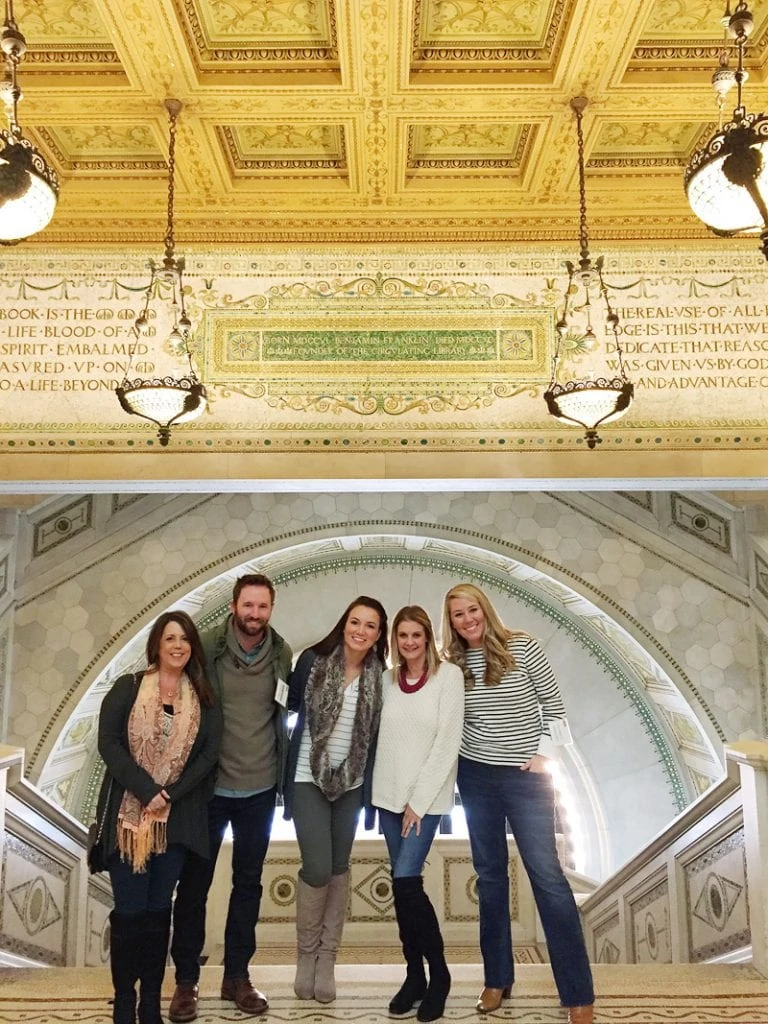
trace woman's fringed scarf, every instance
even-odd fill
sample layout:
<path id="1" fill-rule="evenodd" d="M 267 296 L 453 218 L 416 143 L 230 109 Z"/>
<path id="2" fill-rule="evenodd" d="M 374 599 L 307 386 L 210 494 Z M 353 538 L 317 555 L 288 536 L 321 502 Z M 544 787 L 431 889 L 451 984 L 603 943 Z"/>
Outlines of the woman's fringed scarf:
<path id="1" fill-rule="evenodd" d="M 163 786 L 170 785 L 178 779 L 186 763 L 200 725 L 200 707 L 197 695 L 186 675 L 182 675 L 179 685 L 179 699 L 176 703 L 169 732 L 165 735 L 165 714 L 163 710 L 157 670 L 144 673 L 128 721 L 128 743 L 132 758 L 151 775 L 155 782 Z M 159 812 L 149 812 L 132 792 L 125 790 L 119 809 L 117 825 L 117 844 L 122 860 L 130 862 L 135 873 L 143 872 L 150 855 L 165 852 L 167 844 L 167 822 L 170 811 L 169 803 Z"/>
<path id="2" fill-rule="evenodd" d="M 363 664 L 359 679 L 358 696 L 349 754 L 342 763 L 335 767 L 331 766 L 327 750 L 328 741 L 338 719 L 343 704 L 345 660 L 342 647 L 338 647 L 326 657 L 317 656 L 310 671 L 305 690 L 305 700 L 311 744 L 309 759 L 312 776 L 324 795 L 331 801 L 336 800 L 363 777 L 373 735 L 378 725 L 382 699 L 382 665 L 377 655 L 371 650 Z"/>

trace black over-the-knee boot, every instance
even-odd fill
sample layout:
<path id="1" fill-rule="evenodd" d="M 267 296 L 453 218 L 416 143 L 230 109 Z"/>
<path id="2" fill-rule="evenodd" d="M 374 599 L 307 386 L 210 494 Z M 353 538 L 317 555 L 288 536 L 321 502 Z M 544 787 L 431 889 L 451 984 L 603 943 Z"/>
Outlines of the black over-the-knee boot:
<path id="1" fill-rule="evenodd" d="M 416 918 L 418 913 L 422 890 L 422 878 L 418 877 L 398 877 L 393 879 L 393 891 L 395 911 L 403 953 L 406 964 L 406 977 L 400 989 L 389 1003 L 389 1013 L 394 1016 L 407 1015 L 423 997 L 427 989 L 427 981 L 424 967 L 421 943 Z"/>
<path id="2" fill-rule="evenodd" d="M 114 1024 L 135 1024 L 136 1016 L 136 982 L 139 976 L 139 966 L 140 930 L 143 923 L 143 915 L 127 915 L 113 911 L 110 915 L 111 934 L 110 945 L 110 964 L 114 994 L 112 1019 Z"/>
<path id="3" fill-rule="evenodd" d="M 429 982 L 426 993 L 417 1010 L 417 1019 L 422 1022 L 430 1022 L 442 1017 L 451 985 L 451 978 L 444 954 L 444 945 L 437 917 L 433 906 L 422 886 L 419 899 L 420 908 L 416 916 L 420 936 L 421 948 L 427 962 L 429 973 Z"/>
<path id="4" fill-rule="evenodd" d="M 161 911 L 150 911 L 143 915 L 143 929 L 139 965 L 140 991 L 138 1013 L 139 1024 L 164 1024 L 161 1012 L 161 991 L 167 962 L 171 915 L 171 908 Z"/>

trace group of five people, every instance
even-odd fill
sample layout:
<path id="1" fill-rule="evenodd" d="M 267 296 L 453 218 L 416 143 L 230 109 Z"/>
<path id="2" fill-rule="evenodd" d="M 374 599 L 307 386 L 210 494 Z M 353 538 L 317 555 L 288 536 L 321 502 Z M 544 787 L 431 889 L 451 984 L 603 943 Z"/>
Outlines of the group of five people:
<path id="1" fill-rule="evenodd" d="M 484 987 L 475 1009 L 492 1013 L 509 996 L 514 977 L 509 900 L 507 822 L 531 882 L 561 1002 L 569 1011 L 569 1024 L 592 1024 L 592 978 L 578 912 L 556 851 L 554 790 L 547 759 L 570 738 L 561 695 L 544 651 L 528 633 L 507 629 L 484 592 L 468 582 L 454 587 L 444 597 L 441 659 L 430 617 L 419 605 L 400 608 L 389 632 L 386 610 L 377 599 L 361 595 L 351 602 L 328 635 L 302 652 L 294 667 L 291 648 L 270 623 L 276 591 L 268 577 L 253 573 L 236 580 L 227 621 L 200 636 L 191 618 L 181 611 L 167 611 L 153 624 L 147 641 L 147 670 L 119 678 L 102 701 L 98 746 L 106 768 L 98 805 L 113 891 L 111 958 L 114 1024 L 162 1024 L 161 991 L 170 938 L 177 983 L 169 1009 L 170 1021 L 183 1024 L 196 1018 L 207 899 L 226 828 L 232 831 L 232 882 L 225 928 L 222 997 L 250 1016 L 266 1012 L 269 1002 L 248 978 L 262 894 L 261 880 L 278 794 L 282 795 L 285 818 L 293 818 L 301 857 L 296 898 L 297 950 L 294 990 L 298 998 L 330 1003 L 337 995 L 334 969 L 348 904 L 351 851 L 361 808 L 372 827 L 376 812 L 390 858 L 394 906 L 406 967 L 405 981 L 389 1003 L 389 1014 L 431 1021 L 441 1018 L 452 983 L 437 916 L 423 885 L 421 873 L 441 817 L 452 810 L 456 782 L 465 812 L 477 882 Z M 286 723 L 290 712 L 298 715 L 289 738 Z"/>

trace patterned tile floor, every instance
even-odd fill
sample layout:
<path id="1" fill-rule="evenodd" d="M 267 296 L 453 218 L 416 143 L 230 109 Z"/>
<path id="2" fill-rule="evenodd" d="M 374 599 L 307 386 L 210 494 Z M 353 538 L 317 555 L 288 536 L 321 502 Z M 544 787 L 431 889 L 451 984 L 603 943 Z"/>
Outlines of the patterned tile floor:
<path id="1" fill-rule="evenodd" d="M 594 969 L 597 992 L 595 1024 L 768 1024 L 768 981 L 747 965 L 721 966 L 598 966 Z M 0 1024 L 109 1024 L 109 973 L 104 969 L 5 969 L 0 969 Z M 387 1001 L 399 983 L 401 971 L 397 965 L 340 965 L 337 970 L 338 997 L 334 1003 L 325 1005 L 295 999 L 292 990 L 293 967 L 287 965 L 252 966 L 253 982 L 268 993 L 271 1005 L 265 1020 L 287 1024 L 326 1024 L 329 1020 L 358 1024 L 385 1024 Z M 519 1024 L 565 1024 L 565 1011 L 559 1007 L 550 971 L 547 965 L 520 965 L 513 997 L 490 1019 Z M 452 965 L 454 982 L 444 1020 L 454 1022 L 483 1020 L 474 1010 L 474 1002 L 481 983 L 477 964 Z M 234 1006 L 219 999 L 220 968 L 203 968 L 199 1024 L 217 1024 L 247 1020 Z M 170 975 L 165 983 L 169 997 L 172 985 Z"/>

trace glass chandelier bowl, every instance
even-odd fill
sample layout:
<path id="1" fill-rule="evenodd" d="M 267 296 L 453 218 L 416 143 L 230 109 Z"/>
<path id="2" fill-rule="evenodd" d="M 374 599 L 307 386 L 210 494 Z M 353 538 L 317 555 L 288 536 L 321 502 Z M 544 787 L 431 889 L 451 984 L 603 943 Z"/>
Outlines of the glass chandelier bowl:
<path id="1" fill-rule="evenodd" d="M 714 233 L 722 236 L 760 235 L 763 253 L 768 259 L 768 115 L 761 113 L 748 113 L 743 105 L 742 88 L 748 77 L 744 67 L 744 49 L 753 28 L 753 19 L 744 0 L 740 0 L 735 12 L 728 18 L 728 32 L 735 40 L 738 53 L 738 65 L 733 75 L 737 89 L 737 102 L 732 119 L 720 127 L 704 146 L 693 153 L 684 175 L 684 185 L 691 209 Z"/>
<path id="2" fill-rule="evenodd" d="M 59 194 L 59 182 L 55 171 L 49 167 L 41 154 L 23 135 L 18 120 L 18 104 L 21 98 L 21 91 L 17 79 L 17 68 L 26 50 L 26 42 L 14 20 L 12 0 L 6 0 L 5 15 L 0 44 L 6 63 L 6 77 L 3 92 L 8 108 L 8 128 L 0 129 L 0 244 L 14 244 L 44 229 L 53 217 Z"/>
<path id="3" fill-rule="evenodd" d="M 164 378 L 125 380 L 116 390 L 121 407 L 128 413 L 147 419 L 158 426 L 158 436 L 161 446 L 168 446 L 171 427 L 196 419 L 204 412 L 207 400 L 204 386 L 194 377 L 176 378 L 169 376 Z"/>
<path id="4" fill-rule="evenodd" d="M 174 227 L 174 193 L 176 121 L 182 105 L 178 100 L 169 99 L 164 102 L 169 115 L 170 132 L 169 146 L 168 217 L 163 261 L 159 264 L 149 260 L 150 280 L 146 290 L 143 309 L 133 324 L 133 333 L 137 342 L 146 332 L 151 316 L 153 303 L 165 304 L 166 318 L 172 320 L 172 327 L 166 341 L 166 347 L 174 356 L 184 358 L 187 367 L 184 375 L 131 379 L 133 350 L 124 378 L 115 391 L 121 408 L 129 414 L 138 416 L 155 424 L 160 445 L 164 447 L 169 443 L 171 428 L 201 417 L 207 406 L 207 392 L 195 373 L 190 346 L 192 323 L 186 311 L 183 280 L 184 258 L 175 256 Z"/>
<path id="5" fill-rule="evenodd" d="M 597 429 L 622 417 L 630 407 L 634 394 L 634 386 L 626 376 L 619 332 L 619 317 L 613 309 L 603 275 L 603 258 L 591 259 L 589 252 L 587 220 L 582 117 L 588 103 L 587 98 L 579 95 L 570 102 L 576 116 L 577 126 L 580 203 L 580 258 L 578 266 L 567 260 L 568 280 L 562 314 L 556 326 L 557 337 L 552 362 L 551 380 L 544 397 L 549 414 L 565 423 L 582 427 L 587 446 L 591 450 L 602 442 Z M 568 378 L 563 367 L 565 339 L 577 337 L 582 348 L 595 350 L 599 345 L 592 318 L 594 304 L 604 309 L 606 330 L 610 334 L 619 372 L 594 374 L 578 378 Z"/>

